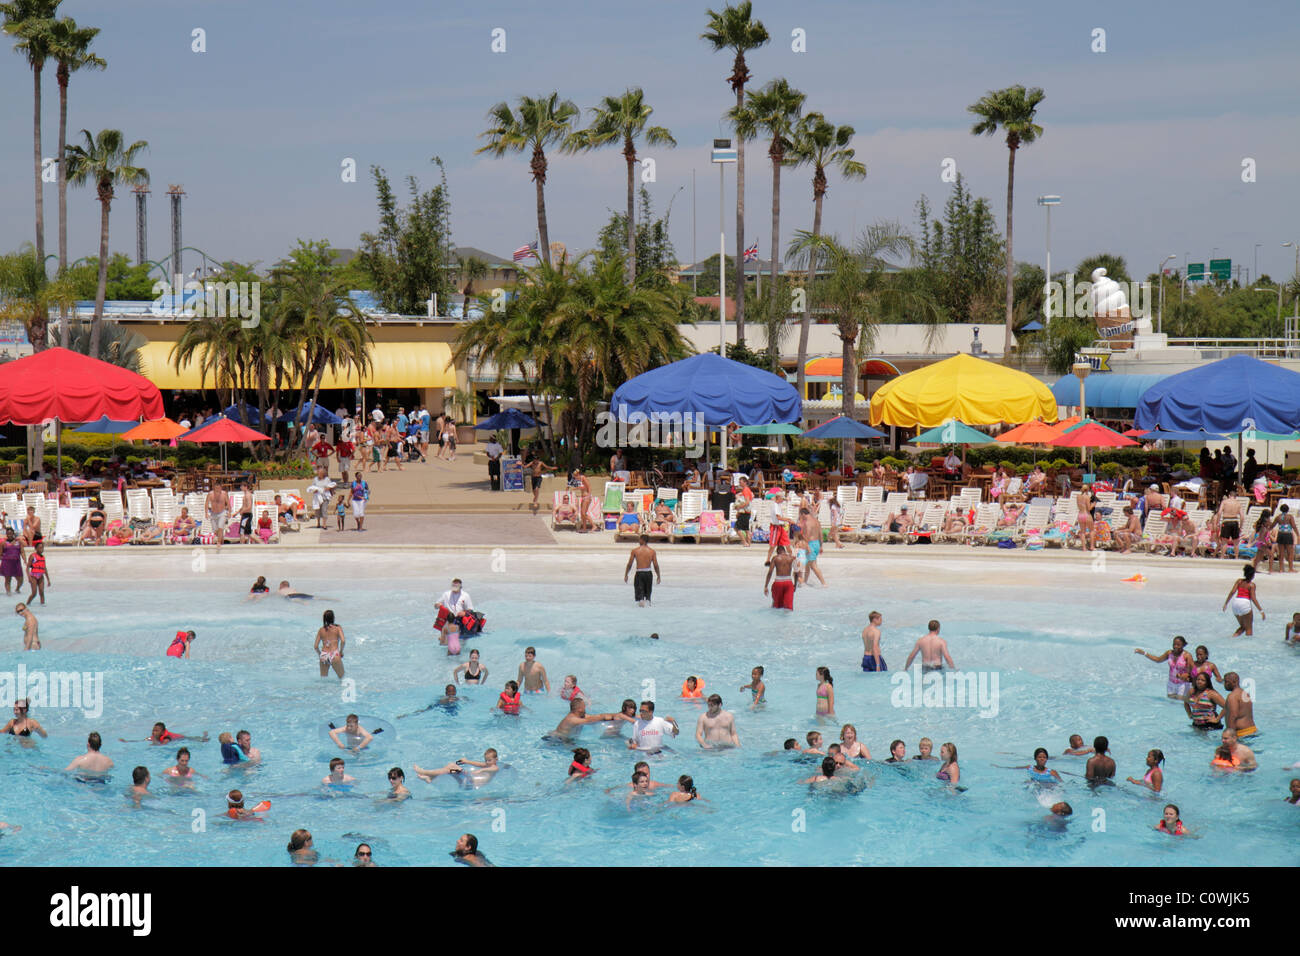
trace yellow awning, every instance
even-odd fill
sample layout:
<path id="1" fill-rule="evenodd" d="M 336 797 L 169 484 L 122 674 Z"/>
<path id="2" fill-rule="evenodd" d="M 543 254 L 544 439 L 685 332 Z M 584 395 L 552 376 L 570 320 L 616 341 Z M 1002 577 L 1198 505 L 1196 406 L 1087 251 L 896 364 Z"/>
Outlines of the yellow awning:
<path id="1" fill-rule="evenodd" d="M 449 344 L 442 342 L 379 342 L 371 346 L 372 368 L 360 384 L 367 388 L 455 388 L 457 384 Z M 216 387 L 211 376 L 201 384 L 196 359 L 186 364 L 178 373 L 171 360 L 172 342 L 149 342 L 141 348 L 141 374 L 161 389 L 195 390 Z M 358 387 L 356 368 L 350 367 L 339 375 L 326 368 L 321 385 L 321 389 L 344 389 Z"/>
<path id="2" fill-rule="evenodd" d="M 1057 416 L 1056 399 L 1046 385 L 1029 374 L 965 354 L 959 355 L 895 378 L 874 391 L 870 405 L 870 420 L 873 425 L 886 424 L 902 427 L 933 427 L 954 419 L 970 425 L 981 425 L 1002 422 L 1022 423 L 1038 418 L 1054 422 Z"/>

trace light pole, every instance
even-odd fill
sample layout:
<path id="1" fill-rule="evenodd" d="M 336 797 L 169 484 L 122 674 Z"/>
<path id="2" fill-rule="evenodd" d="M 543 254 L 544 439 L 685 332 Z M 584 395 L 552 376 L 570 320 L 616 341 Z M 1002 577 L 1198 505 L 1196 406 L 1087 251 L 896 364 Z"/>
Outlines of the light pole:
<path id="1" fill-rule="evenodd" d="M 1164 265 L 1169 261 L 1176 259 L 1176 254 L 1171 254 L 1163 260 L 1158 269 L 1159 290 L 1158 315 L 1158 325 L 1157 332 L 1162 334 L 1163 328 L 1163 302 L 1164 298 L 1163 283 L 1163 279 Z"/>
<path id="2" fill-rule="evenodd" d="M 1180 286 L 1180 304 L 1185 300 L 1185 291 L 1187 279 L 1187 270 L 1188 260 L 1190 253 L 1185 251 L 1184 256 L 1184 268 L 1182 274 Z"/>
<path id="3" fill-rule="evenodd" d="M 1050 291 L 1051 276 L 1050 237 L 1050 230 L 1051 210 L 1054 205 L 1059 205 L 1063 199 L 1058 195 L 1041 195 L 1037 199 L 1038 204 L 1046 208 L 1046 260 L 1044 310 L 1044 325 L 1050 324 L 1050 309 L 1051 296 Z"/>
<path id="4" fill-rule="evenodd" d="M 1072 366 L 1072 371 L 1080 381 L 1079 393 L 1080 417 L 1081 421 L 1086 421 L 1086 404 L 1085 381 L 1092 370 L 1091 364 L 1086 361 L 1076 361 Z M 1087 451 L 1085 447 L 1082 451 L 1082 464 L 1087 465 Z"/>
<path id="5" fill-rule="evenodd" d="M 1258 250 L 1264 243 L 1254 243 L 1254 270 L 1253 274 L 1255 278 L 1257 282 L 1259 277 L 1258 264 Z"/>
<path id="6" fill-rule="evenodd" d="M 1279 283 L 1276 288 L 1277 294 L 1277 311 L 1276 320 L 1279 325 L 1281 324 L 1282 287 Z M 1273 289 L 1256 287 L 1253 290 L 1268 293 L 1272 293 Z"/>
<path id="7" fill-rule="evenodd" d="M 726 245 L 725 238 L 724 209 L 725 187 L 724 178 L 725 164 L 737 162 L 737 154 L 730 139 L 713 139 L 711 161 L 719 167 L 720 181 L 719 203 L 720 225 L 719 300 L 719 313 L 720 355 L 725 358 L 725 253 Z"/>

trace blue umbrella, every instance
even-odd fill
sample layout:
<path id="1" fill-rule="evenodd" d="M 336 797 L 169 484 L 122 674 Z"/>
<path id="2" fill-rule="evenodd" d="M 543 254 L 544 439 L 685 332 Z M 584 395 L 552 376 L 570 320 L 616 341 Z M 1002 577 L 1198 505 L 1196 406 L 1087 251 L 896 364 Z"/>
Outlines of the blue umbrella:
<path id="1" fill-rule="evenodd" d="M 802 437 L 817 439 L 848 438 L 860 439 L 881 438 L 885 437 L 884 433 L 861 423 L 841 415 L 803 433 Z"/>
<path id="2" fill-rule="evenodd" d="M 242 412 L 246 417 L 246 422 L 241 416 L 241 405 L 233 404 L 225 409 L 222 414 L 227 417 L 251 426 L 263 425 L 264 420 L 257 408 L 246 402 L 242 406 Z M 213 416 L 211 420 L 221 416 Z"/>
<path id="3" fill-rule="evenodd" d="M 1036 320 L 1033 320 L 1020 328 L 1019 332 L 1030 332 L 1042 330 L 1044 327 L 1041 323 Z"/>
<path id="4" fill-rule="evenodd" d="M 338 425 L 342 424 L 343 419 L 317 404 L 306 402 L 301 406 L 286 413 L 282 416 L 282 420 L 293 422 L 300 422 L 307 420 L 315 424 L 332 425 Z"/>
<path id="5" fill-rule="evenodd" d="M 1300 373 L 1244 355 L 1236 355 L 1171 376 L 1144 392 L 1136 409 L 1135 423 L 1138 428 L 1150 429 L 1158 425 L 1173 430 L 1198 430 L 1233 433 L 1252 428 L 1278 434 L 1290 434 L 1300 423 Z"/>
<path id="6" fill-rule="evenodd" d="M 96 421 L 85 424 L 74 430 L 78 433 L 120 434 L 140 425 L 139 421 L 119 421 L 111 420 L 105 415 Z"/>
<path id="7" fill-rule="evenodd" d="M 484 419 L 475 426 L 475 430 L 524 429 L 539 428 L 539 424 L 529 416 L 513 408 L 509 408 L 503 411 Z"/>

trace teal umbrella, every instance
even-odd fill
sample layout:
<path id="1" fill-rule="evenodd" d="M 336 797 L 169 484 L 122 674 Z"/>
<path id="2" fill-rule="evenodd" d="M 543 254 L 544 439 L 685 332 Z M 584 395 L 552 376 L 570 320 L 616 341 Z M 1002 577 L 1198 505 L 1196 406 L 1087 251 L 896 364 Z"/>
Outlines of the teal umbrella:
<path id="1" fill-rule="evenodd" d="M 787 423 L 768 423 L 770 424 L 748 425 L 738 428 L 737 432 L 741 434 L 766 435 L 802 435 L 803 431 L 798 426 Z"/>
<path id="2" fill-rule="evenodd" d="M 932 428 L 918 435 L 910 441 L 915 444 L 966 445 L 989 444 L 995 441 L 989 435 L 956 420 L 952 420 L 943 425 Z"/>
<path id="3" fill-rule="evenodd" d="M 1260 441 L 1267 442 L 1282 441 L 1300 441 L 1300 433 L 1295 432 L 1288 434 L 1271 433 L 1255 429 L 1248 429 L 1236 434 L 1243 442 Z"/>

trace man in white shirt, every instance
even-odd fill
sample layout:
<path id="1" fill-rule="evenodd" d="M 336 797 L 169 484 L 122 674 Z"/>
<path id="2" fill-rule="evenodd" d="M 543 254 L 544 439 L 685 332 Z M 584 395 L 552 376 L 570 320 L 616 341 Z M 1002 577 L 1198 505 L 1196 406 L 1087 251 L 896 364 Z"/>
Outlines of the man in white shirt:
<path id="1" fill-rule="evenodd" d="M 680 730 L 674 718 L 654 717 L 654 703 L 650 701 L 642 701 L 640 705 L 639 716 L 633 725 L 632 734 L 628 742 L 628 749 L 646 752 L 657 752 L 662 749 L 665 735 L 677 736 Z"/>
<path id="2" fill-rule="evenodd" d="M 944 460 L 944 468 L 950 474 L 957 474 L 961 469 L 961 460 L 956 454 L 955 449 L 950 449 L 948 456 Z"/>
<path id="3" fill-rule="evenodd" d="M 497 440 L 494 433 L 485 447 L 485 452 L 489 460 L 488 465 L 490 484 L 491 490 L 496 491 L 500 490 L 501 480 L 501 465 L 500 460 L 504 452 L 504 448 Z"/>
<path id="4" fill-rule="evenodd" d="M 336 485 L 334 481 L 328 478 L 325 466 L 318 466 L 317 475 L 312 485 L 306 489 L 312 493 L 312 510 L 316 513 L 319 529 L 326 530 L 325 516 L 332 497 L 332 492 Z"/>
<path id="5" fill-rule="evenodd" d="M 439 608 L 445 608 L 453 618 L 458 618 L 467 611 L 473 610 L 472 601 L 467 591 L 462 590 L 462 580 L 457 578 L 452 581 L 451 588 L 439 598 Z"/>

